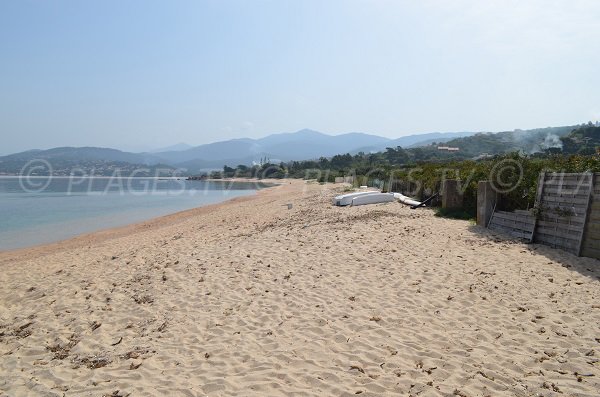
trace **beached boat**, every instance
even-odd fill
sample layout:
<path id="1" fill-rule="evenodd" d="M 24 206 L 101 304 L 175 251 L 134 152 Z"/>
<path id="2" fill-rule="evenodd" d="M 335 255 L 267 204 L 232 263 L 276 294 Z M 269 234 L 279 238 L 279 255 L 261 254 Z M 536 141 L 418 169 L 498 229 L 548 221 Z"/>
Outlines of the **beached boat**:
<path id="1" fill-rule="evenodd" d="M 375 192 L 377 193 L 368 194 L 355 197 L 351 200 L 351 205 L 354 206 L 373 204 L 392 202 L 396 200 L 393 193 L 381 193 Z"/>
<path id="2" fill-rule="evenodd" d="M 418 206 L 422 203 L 418 201 L 411 198 L 400 193 L 393 193 L 394 196 L 400 203 L 411 206 Z"/>
<path id="3" fill-rule="evenodd" d="M 362 192 L 357 192 L 351 193 L 335 196 L 332 200 L 332 204 L 338 206 L 344 206 L 351 205 L 353 199 L 360 196 L 373 194 L 376 193 L 380 193 L 377 191 L 364 191 Z"/>

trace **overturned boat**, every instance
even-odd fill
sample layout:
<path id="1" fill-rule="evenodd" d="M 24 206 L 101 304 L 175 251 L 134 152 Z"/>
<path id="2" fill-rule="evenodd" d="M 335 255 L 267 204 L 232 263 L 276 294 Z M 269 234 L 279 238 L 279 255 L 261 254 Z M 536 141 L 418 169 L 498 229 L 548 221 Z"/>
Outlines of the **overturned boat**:
<path id="1" fill-rule="evenodd" d="M 360 192 L 356 192 L 335 196 L 332 200 L 332 204 L 338 206 L 355 206 L 373 204 L 397 201 L 414 209 L 426 206 L 437 196 L 437 193 L 423 201 L 419 201 L 399 193 L 382 193 L 378 191 L 364 191 Z"/>
<path id="2" fill-rule="evenodd" d="M 413 199 L 400 193 L 393 193 L 394 196 L 400 203 L 411 206 L 418 206 L 422 204 L 421 202 Z"/>
<path id="3" fill-rule="evenodd" d="M 375 192 L 375 193 L 357 196 L 352 199 L 351 206 L 355 206 L 373 204 L 392 202 L 396 200 L 393 193 L 383 193 Z"/>
<path id="4" fill-rule="evenodd" d="M 365 195 L 376 194 L 381 192 L 377 191 L 362 191 L 364 192 L 359 192 L 349 193 L 341 195 L 335 196 L 332 200 L 332 204 L 338 206 L 347 206 L 352 204 L 352 200 L 357 197 L 359 197 Z"/>

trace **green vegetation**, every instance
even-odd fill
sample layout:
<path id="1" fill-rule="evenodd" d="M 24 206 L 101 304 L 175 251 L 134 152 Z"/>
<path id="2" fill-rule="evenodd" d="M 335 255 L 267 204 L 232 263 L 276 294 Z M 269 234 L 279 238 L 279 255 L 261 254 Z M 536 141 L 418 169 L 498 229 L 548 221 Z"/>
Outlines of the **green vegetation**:
<path id="1" fill-rule="evenodd" d="M 600 154 L 600 127 L 595 127 L 590 124 L 589 125 L 573 130 L 568 136 L 560 138 L 563 145 L 562 152 L 564 153 L 588 155 L 592 155 L 598 153 Z"/>
<path id="2" fill-rule="evenodd" d="M 600 144 L 600 127 L 584 126 L 559 139 L 553 137 L 550 144 L 564 144 L 564 153 L 550 148 L 534 154 L 526 154 L 517 151 L 476 159 L 465 159 L 453 153 L 433 151 L 433 147 L 404 149 L 400 147 L 388 148 L 384 152 L 373 153 L 343 154 L 311 161 L 295 161 L 277 164 L 268 163 L 251 167 L 241 165 L 235 168 L 227 167 L 219 175 L 226 177 L 296 178 L 315 179 L 321 183 L 334 181 L 336 177 L 353 176 L 355 186 L 363 185 L 376 186 L 385 191 L 396 191 L 421 199 L 440 191 L 443 179 L 458 179 L 464 195 L 464 208 L 456 213 L 439 214 L 467 219 L 472 218 L 476 215 L 477 186 L 479 181 L 490 180 L 502 194 L 503 199 L 498 208 L 507 210 L 531 208 L 535 202 L 538 177 L 541 171 L 558 172 L 600 172 L 600 155 L 596 154 L 596 149 Z M 476 136 L 454 140 L 463 142 L 470 139 L 480 142 L 498 142 L 497 138 L 490 140 L 488 135 Z M 540 129 L 538 134 L 545 134 L 544 142 L 548 140 L 548 129 Z"/>

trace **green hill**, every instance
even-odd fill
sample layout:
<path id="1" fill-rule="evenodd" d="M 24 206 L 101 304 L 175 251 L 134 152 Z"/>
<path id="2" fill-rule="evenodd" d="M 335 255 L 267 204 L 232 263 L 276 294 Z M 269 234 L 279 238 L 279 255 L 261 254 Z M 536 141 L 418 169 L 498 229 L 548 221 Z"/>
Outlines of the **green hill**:
<path id="1" fill-rule="evenodd" d="M 563 145 L 562 152 L 568 154 L 582 154 L 586 155 L 589 154 L 600 153 L 600 127 L 596 127 L 591 125 L 587 125 L 573 130 L 567 136 L 560 138 Z"/>

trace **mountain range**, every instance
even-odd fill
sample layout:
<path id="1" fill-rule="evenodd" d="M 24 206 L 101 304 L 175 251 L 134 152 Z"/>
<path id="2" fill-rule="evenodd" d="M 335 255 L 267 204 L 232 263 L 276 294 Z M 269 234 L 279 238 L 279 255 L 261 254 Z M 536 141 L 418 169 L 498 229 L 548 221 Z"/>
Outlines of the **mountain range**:
<path id="1" fill-rule="evenodd" d="M 58 161 L 65 167 L 76 166 L 80 163 L 119 162 L 141 165 L 157 166 L 161 164 L 194 172 L 210 169 L 218 169 L 226 165 L 251 164 L 266 158 L 273 162 L 314 159 L 321 157 L 328 157 L 341 153 L 375 152 L 383 150 L 387 147 L 411 147 L 429 144 L 433 141 L 442 142 L 475 134 L 470 132 L 439 133 L 439 132 L 405 136 L 395 139 L 355 132 L 332 136 L 308 129 L 304 129 L 296 132 L 276 134 L 257 139 L 245 138 L 228 140 L 191 147 L 182 143 L 157 151 L 142 153 L 131 153 L 108 148 L 88 147 L 63 147 L 44 150 L 31 150 L 0 157 L 0 173 L 16 173 L 29 161 L 36 159 L 43 159 L 53 163 Z"/>
<path id="2" fill-rule="evenodd" d="M 515 151 L 534 153 L 551 149 L 563 151 L 563 141 L 568 147 L 568 152 L 581 149 L 578 142 L 584 139 L 573 133 L 575 126 L 550 127 L 527 130 L 517 130 L 494 133 L 470 132 L 430 133 L 406 136 L 394 139 L 369 134 L 354 132 L 334 136 L 307 129 L 291 133 L 274 134 L 258 139 L 245 138 L 228 140 L 192 147 L 181 143 L 156 151 L 140 153 L 127 152 L 109 148 L 87 147 L 63 147 L 44 150 L 31 150 L 0 157 L 0 175 L 21 174 L 24 166 L 32 160 L 45 160 L 52 164 L 55 175 L 69 175 L 72 169 L 92 170 L 102 175 L 111 174 L 117 169 L 123 169 L 129 172 L 144 167 L 151 169 L 149 174 L 158 169 L 181 169 L 191 174 L 209 170 L 220 169 L 224 166 L 250 165 L 266 160 L 275 163 L 296 160 L 308 160 L 348 153 L 352 154 L 383 151 L 387 148 L 401 147 L 415 151 L 435 153 L 440 152 L 433 143 L 459 148 L 451 154 L 456 158 L 475 158 Z M 594 152 L 594 146 L 587 145 L 586 152 Z"/>

